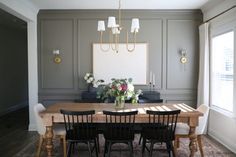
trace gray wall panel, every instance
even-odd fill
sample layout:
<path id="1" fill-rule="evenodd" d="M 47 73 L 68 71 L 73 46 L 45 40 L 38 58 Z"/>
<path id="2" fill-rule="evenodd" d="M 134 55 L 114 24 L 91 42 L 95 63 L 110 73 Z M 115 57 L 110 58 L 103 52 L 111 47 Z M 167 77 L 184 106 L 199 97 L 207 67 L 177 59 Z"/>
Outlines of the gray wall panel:
<path id="1" fill-rule="evenodd" d="M 54 20 L 41 20 L 41 78 L 41 82 L 42 88 L 51 89 L 61 89 L 59 88 L 66 89 L 70 88 L 68 89 L 74 88 L 74 83 L 73 54 L 73 34 L 74 36 L 73 27 L 73 20 L 69 19 L 65 20 L 62 19 L 58 20 L 52 19 Z M 62 57 L 62 61 L 61 64 L 55 64 L 53 61 L 54 54 L 53 56 L 52 52 L 55 48 L 60 50 L 60 56 Z"/>
<path id="2" fill-rule="evenodd" d="M 196 89 L 197 86 L 198 72 L 198 24 L 196 21 L 190 20 L 168 20 L 167 25 L 167 60 L 167 89 Z M 188 61 L 185 65 L 180 62 L 180 56 L 181 58 L 180 50 L 182 49 L 186 49 L 187 51 L 187 57 Z"/>

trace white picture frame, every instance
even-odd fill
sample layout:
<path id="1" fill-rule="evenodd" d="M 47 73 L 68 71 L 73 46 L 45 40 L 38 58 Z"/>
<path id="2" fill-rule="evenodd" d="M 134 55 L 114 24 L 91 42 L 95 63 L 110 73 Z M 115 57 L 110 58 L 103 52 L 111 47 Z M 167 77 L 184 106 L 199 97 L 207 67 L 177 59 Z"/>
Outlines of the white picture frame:
<path id="1" fill-rule="evenodd" d="M 107 83 L 111 82 L 111 79 L 114 78 L 118 79 L 131 78 L 133 79 L 133 84 L 138 85 L 147 85 L 148 83 L 147 77 L 148 71 L 148 44 L 146 43 L 136 43 L 134 52 L 128 52 L 126 48 L 126 44 L 124 43 L 119 44 L 119 50 L 120 51 L 116 52 L 111 49 L 105 52 L 102 50 L 100 46 L 101 46 L 105 49 L 106 49 L 110 46 L 107 44 L 94 43 L 93 46 L 93 73 L 96 80 L 101 79 L 102 79 Z M 132 45 L 130 45 L 131 49 Z"/>

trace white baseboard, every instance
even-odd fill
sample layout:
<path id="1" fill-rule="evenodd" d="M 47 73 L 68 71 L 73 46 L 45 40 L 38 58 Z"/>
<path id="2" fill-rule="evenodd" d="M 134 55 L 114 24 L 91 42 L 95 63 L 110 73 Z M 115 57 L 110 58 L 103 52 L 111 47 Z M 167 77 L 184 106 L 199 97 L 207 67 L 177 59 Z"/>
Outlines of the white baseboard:
<path id="1" fill-rule="evenodd" d="M 236 145 L 235 141 L 233 141 L 230 139 L 226 139 L 223 135 L 216 132 L 216 131 L 209 129 L 208 131 L 208 135 L 215 139 L 215 140 L 219 142 L 231 151 L 235 153 L 236 153 Z"/>
<path id="2" fill-rule="evenodd" d="M 19 103 L 12 106 L 11 106 L 5 110 L 1 111 L 0 112 L 0 116 L 2 116 L 14 111 L 15 111 L 28 106 L 28 101 L 24 101 L 24 102 Z"/>
<path id="3" fill-rule="evenodd" d="M 28 129 L 28 131 L 37 131 L 36 128 L 36 124 L 29 124 Z"/>

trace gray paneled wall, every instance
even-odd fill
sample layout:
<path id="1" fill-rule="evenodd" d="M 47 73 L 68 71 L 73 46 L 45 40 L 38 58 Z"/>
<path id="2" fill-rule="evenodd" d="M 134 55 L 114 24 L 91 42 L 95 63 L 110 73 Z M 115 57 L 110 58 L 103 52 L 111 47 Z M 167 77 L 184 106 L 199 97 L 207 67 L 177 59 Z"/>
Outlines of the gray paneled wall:
<path id="1" fill-rule="evenodd" d="M 117 11 L 109 10 L 85 10 L 63 11 L 58 10 L 54 11 L 50 10 L 43 10 L 38 14 L 39 58 L 39 101 L 48 104 L 59 101 L 72 101 L 79 98 L 81 91 L 86 90 L 86 84 L 83 78 L 86 72 L 92 72 L 92 44 L 99 42 L 99 34 L 97 31 L 97 21 L 103 19 L 107 19 L 108 16 L 117 15 Z M 196 100 L 196 92 L 198 73 L 198 26 L 202 21 L 202 13 L 198 10 L 173 10 L 169 11 L 145 10 L 122 10 L 123 24 L 129 30 L 132 17 L 139 17 L 141 29 L 137 36 L 137 42 L 147 42 L 149 45 L 149 69 L 155 73 L 157 86 L 155 90 L 159 91 L 165 102 L 185 102 L 190 105 L 195 106 Z M 60 49 L 62 60 L 62 64 L 55 64 L 53 61 L 52 49 Z M 180 49 L 187 49 L 187 54 L 188 62 L 184 65 L 180 63 Z M 136 86 L 144 90 L 149 90 L 148 86 Z M 121 42 L 125 42 L 125 32 L 121 36 Z M 108 41 L 107 37 L 104 41 Z"/>

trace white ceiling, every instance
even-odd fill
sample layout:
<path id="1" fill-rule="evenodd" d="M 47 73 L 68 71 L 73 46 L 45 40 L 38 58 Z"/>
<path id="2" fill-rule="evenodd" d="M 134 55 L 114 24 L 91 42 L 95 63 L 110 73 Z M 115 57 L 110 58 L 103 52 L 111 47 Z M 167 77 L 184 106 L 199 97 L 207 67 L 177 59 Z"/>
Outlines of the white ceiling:
<path id="1" fill-rule="evenodd" d="M 119 4 L 119 0 L 28 0 L 31 1 L 37 8 L 42 9 L 117 9 Z M 121 3 L 121 8 L 124 9 L 199 9 L 210 0 L 122 0 Z"/>

